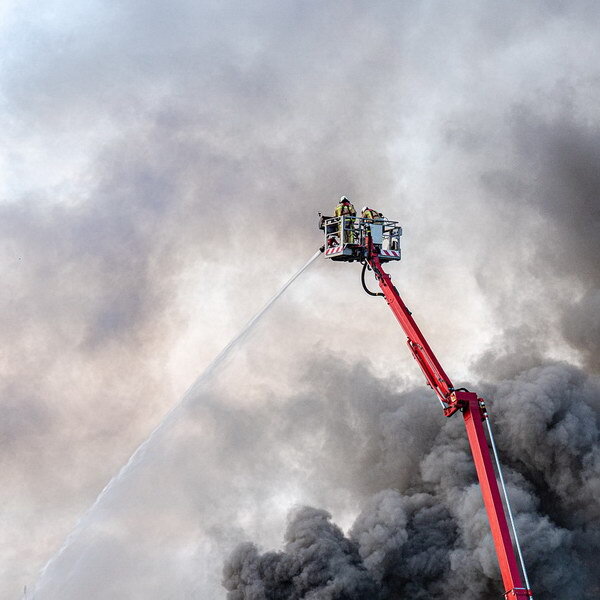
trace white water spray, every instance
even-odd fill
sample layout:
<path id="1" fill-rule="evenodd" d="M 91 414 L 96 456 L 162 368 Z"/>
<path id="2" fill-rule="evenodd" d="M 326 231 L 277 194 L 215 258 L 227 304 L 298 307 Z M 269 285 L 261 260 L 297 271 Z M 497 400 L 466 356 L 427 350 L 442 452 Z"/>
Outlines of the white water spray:
<path id="1" fill-rule="evenodd" d="M 135 450 L 127 462 L 102 490 L 92 505 L 81 517 L 58 551 L 46 564 L 41 571 L 33 594 L 40 592 L 46 575 L 52 567 L 56 563 L 79 534 L 92 519 L 95 511 L 116 487 L 143 458 L 145 453 L 159 433 L 175 420 L 179 414 L 194 398 L 201 387 L 206 384 L 224 363 L 240 346 L 261 319 L 294 282 L 321 254 L 318 250 L 295 274 L 290 277 L 268 301 L 250 320 L 242 329 L 220 352 L 191 386 L 187 390 L 180 401 L 173 407 L 169 411 L 141 445 Z"/>

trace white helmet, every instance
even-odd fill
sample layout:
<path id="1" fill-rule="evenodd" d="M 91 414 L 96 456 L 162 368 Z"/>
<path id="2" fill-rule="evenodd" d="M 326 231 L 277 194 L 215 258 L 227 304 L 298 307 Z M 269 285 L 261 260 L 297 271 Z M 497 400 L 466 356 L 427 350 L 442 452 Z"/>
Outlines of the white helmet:
<path id="1" fill-rule="evenodd" d="M 367 208 L 369 207 L 365 206 L 361 209 L 361 213 L 363 213 L 369 209 Z"/>
<path id="2" fill-rule="evenodd" d="M 345 196 L 341 196 L 340 201 L 340 203 L 345 202 L 349 202 L 348 198 Z"/>

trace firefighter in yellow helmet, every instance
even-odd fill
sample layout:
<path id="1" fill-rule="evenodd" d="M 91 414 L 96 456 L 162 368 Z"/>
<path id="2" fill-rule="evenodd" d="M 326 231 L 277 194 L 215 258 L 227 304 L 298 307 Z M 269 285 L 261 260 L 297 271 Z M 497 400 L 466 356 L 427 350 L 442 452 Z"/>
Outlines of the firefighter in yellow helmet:
<path id="1" fill-rule="evenodd" d="M 356 213 L 354 206 L 350 202 L 347 197 L 342 196 L 339 203 L 336 207 L 334 213 L 334 217 L 346 217 L 342 220 L 343 222 L 344 236 L 343 243 L 354 243 L 354 228 Z"/>

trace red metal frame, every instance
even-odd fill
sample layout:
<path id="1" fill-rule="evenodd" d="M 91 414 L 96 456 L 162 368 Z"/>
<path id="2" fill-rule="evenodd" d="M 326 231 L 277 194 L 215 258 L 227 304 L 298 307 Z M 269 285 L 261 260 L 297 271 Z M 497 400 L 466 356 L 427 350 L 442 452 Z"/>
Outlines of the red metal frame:
<path id="1" fill-rule="evenodd" d="M 505 590 L 504 596 L 508 599 L 526 600 L 532 596 L 531 590 L 524 588 L 515 555 L 483 425 L 483 421 L 487 418 L 484 401 L 474 393 L 455 389 L 451 381 L 444 371 L 393 284 L 389 275 L 383 271 L 379 257 L 369 236 L 367 242 L 367 262 L 374 272 L 385 299 L 407 336 L 408 345 L 424 374 L 427 381 L 443 403 L 445 416 L 450 416 L 458 411 L 462 412 L 472 453 L 491 530 Z"/>

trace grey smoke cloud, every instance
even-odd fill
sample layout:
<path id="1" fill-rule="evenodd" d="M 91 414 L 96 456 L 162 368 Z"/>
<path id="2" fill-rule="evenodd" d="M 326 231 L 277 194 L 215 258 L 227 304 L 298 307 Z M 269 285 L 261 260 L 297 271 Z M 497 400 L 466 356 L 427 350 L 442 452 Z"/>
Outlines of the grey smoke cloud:
<path id="1" fill-rule="evenodd" d="M 600 475 L 598 467 L 598 417 L 599 381 L 565 364 L 551 364 L 523 372 L 518 378 L 487 386 L 507 473 L 509 493 L 513 503 L 531 580 L 538 598 L 568 598 L 574 591 L 580 598 L 594 598 L 598 591 L 600 582 L 593 568 L 599 552 L 600 520 L 594 499 Z M 365 569 L 377 585 L 373 598 L 494 598 L 499 594 L 500 578 L 488 523 L 462 425 L 460 419 L 443 420 L 420 410 L 409 423 L 421 438 L 434 421 L 436 430 L 429 438 L 429 445 L 411 465 L 410 479 L 406 479 L 407 469 L 400 457 L 411 448 L 411 439 L 398 430 L 394 431 L 398 446 L 389 457 L 384 445 L 369 465 L 362 465 L 356 476 L 366 478 L 389 460 L 402 476 L 388 478 L 387 488 L 374 494 L 363 505 L 343 544 L 355 544 L 361 559 L 344 584 L 353 590 L 356 572 Z M 223 583 L 231 599 L 287 597 L 289 581 L 309 576 L 313 564 L 297 564 L 293 548 L 286 545 L 280 554 L 260 554 L 254 546 L 240 545 L 225 562 Z M 380 437 L 392 414 L 404 411 L 407 404 L 417 406 L 428 399 L 399 396 L 396 408 L 385 409 L 377 402 L 368 404 L 376 414 L 379 430 L 373 437 Z M 317 527 L 312 530 L 311 557 L 319 564 L 329 561 L 329 551 L 321 548 L 330 535 Z M 330 423 L 336 431 L 345 430 L 347 438 L 358 437 L 365 420 L 354 420 L 350 417 L 341 424 Z M 330 598 L 329 592 L 326 578 L 314 580 L 308 597 Z M 305 525 L 297 515 L 291 514 L 291 528 Z M 366 402 L 360 391 L 356 404 Z M 369 378 L 362 372 L 359 381 Z M 362 457 L 360 447 L 354 454 Z M 406 417 L 396 422 L 406 424 Z"/>
<path id="2" fill-rule="evenodd" d="M 513 301 L 507 298 L 511 310 L 505 313 L 507 320 L 532 321 L 538 329 L 531 337 L 543 340 L 546 323 L 551 322 L 582 355 L 587 367 L 597 371 L 596 337 L 597 323 L 594 301 L 599 285 L 598 261 L 600 212 L 598 167 L 600 160 L 598 128 L 595 122 L 581 121 L 572 88 L 556 89 L 557 105 L 550 115 L 540 114 L 527 106 L 515 107 L 508 124 L 510 146 L 513 152 L 508 165 L 503 164 L 482 174 L 482 183 L 497 199 L 520 217 L 512 237 L 501 224 L 499 228 L 511 245 L 515 237 L 524 238 L 516 241 L 518 255 L 511 249 L 502 252 L 501 260 L 517 260 L 523 268 L 519 273 L 520 284 L 530 288 L 524 294 L 530 298 L 524 303 L 517 293 Z M 498 288 L 497 282 L 490 281 L 495 271 L 488 262 L 480 280 L 486 282 L 485 287 L 495 292 Z M 553 300 L 540 298 L 547 288 L 552 288 Z M 535 307 L 541 307 L 543 319 Z M 520 308 L 525 314 L 525 318 L 519 316 Z"/>
<path id="3" fill-rule="evenodd" d="M 343 192 L 360 205 L 370 201 L 405 225 L 405 262 L 393 275 L 451 373 L 499 381 L 557 356 L 597 371 L 597 168 L 597 5 L 589 2 L 438 5 L 388 2 L 329 4 L 265 2 L 154 2 L 5 4 L 0 32 L 1 129 L 0 240 L 3 291 L 0 295 L 2 507 L 5 512 L 0 545 L 0 596 L 15 596 L 60 545 L 80 514 L 200 371 L 293 267 L 303 262 L 319 244 L 313 218 Z M 250 499 L 244 509 L 259 524 L 261 507 L 295 502 L 324 507 L 345 524 L 378 492 L 406 488 L 435 433 L 436 408 L 408 402 L 403 410 L 390 410 L 383 426 L 369 409 L 352 405 L 353 418 L 366 422 L 360 433 L 320 425 L 322 387 L 352 395 L 353 387 L 331 362 L 361 360 L 366 396 L 385 397 L 420 380 L 386 309 L 360 296 L 355 270 L 324 264 L 306 277 L 303 290 L 271 317 L 272 336 L 240 364 L 227 396 L 232 407 L 284 397 L 302 382 L 296 371 L 317 348 L 331 373 L 306 401 L 314 407 L 314 418 L 302 422 L 323 436 L 280 460 L 318 464 L 308 484 L 275 467 L 268 491 L 254 492 L 268 453 L 276 454 L 300 409 L 292 403 L 253 464 L 235 474 Z M 173 560 L 157 571 L 159 555 L 148 526 L 166 508 L 129 486 L 139 518 L 117 511 L 121 534 L 104 530 L 71 584 L 74 595 L 89 592 L 168 597 L 171 571 L 186 584 L 205 553 L 190 548 L 220 546 L 214 563 L 204 566 L 218 581 L 224 549 L 194 523 L 205 518 L 201 503 L 220 499 L 200 493 L 206 475 L 219 492 L 219 477 L 252 445 L 253 433 L 240 440 L 236 421 L 222 443 L 198 465 L 194 446 L 181 445 L 169 467 L 173 507 L 188 497 L 180 516 L 168 519 Z M 219 526 L 237 511 L 215 514 L 211 527 L 232 547 L 244 536 L 275 548 L 284 524 L 272 524 L 268 539 L 258 539 L 248 517 L 234 533 Z M 111 591 L 90 585 L 111 571 Z M 417 431 L 409 424 L 425 410 L 432 412 Z M 242 373 L 264 373 L 250 390 Z M 330 501 L 333 487 L 345 490 L 338 503 Z M 353 456 L 358 447 L 357 463 L 340 462 L 339 456 Z M 326 419 L 338 417 L 330 401 Z M 134 530 L 141 540 L 130 548 Z"/>
<path id="4" fill-rule="evenodd" d="M 268 553 L 260 556 L 254 546 L 246 544 L 238 547 L 225 568 L 224 585 L 230 592 L 227 597 L 237 600 L 248 598 L 325 598 L 332 599 L 344 598 L 359 600 L 378 597 L 375 583 L 361 562 L 356 545 L 344 537 L 343 532 L 329 521 L 331 516 L 325 511 L 306 507 L 298 509 L 291 519 L 285 534 L 286 544 L 284 553 Z"/>

